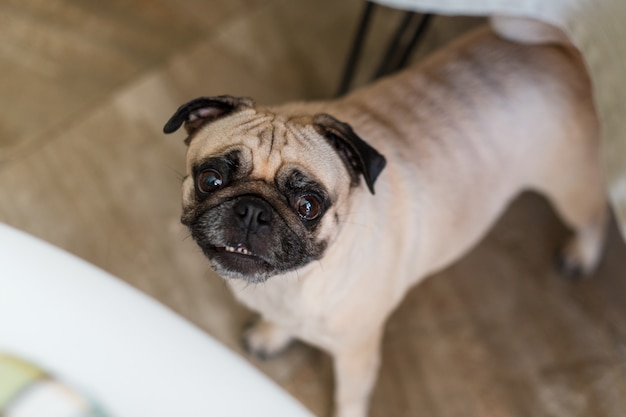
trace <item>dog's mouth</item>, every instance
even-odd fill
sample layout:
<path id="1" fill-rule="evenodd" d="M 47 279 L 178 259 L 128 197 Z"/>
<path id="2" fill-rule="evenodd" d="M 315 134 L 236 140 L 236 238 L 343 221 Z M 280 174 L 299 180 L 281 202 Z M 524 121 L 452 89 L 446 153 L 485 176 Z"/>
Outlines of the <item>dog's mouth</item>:
<path id="1" fill-rule="evenodd" d="M 275 270 L 275 266 L 263 256 L 255 252 L 244 244 L 230 245 L 209 245 L 204 251 L 212 261 L 220 274 L 227 277 L 244 279 L 250 281 L 257 281 L 260 275 L 265 275 Z"/>
<path id="2" fill-rule="evenodd" d="M 222 246 L 216 245 L 211 248 L 217 252 L 225 252 L 237 254 L 260 259 L 261 258 L 242 244 L 240 244 L 236 246 Z"/>

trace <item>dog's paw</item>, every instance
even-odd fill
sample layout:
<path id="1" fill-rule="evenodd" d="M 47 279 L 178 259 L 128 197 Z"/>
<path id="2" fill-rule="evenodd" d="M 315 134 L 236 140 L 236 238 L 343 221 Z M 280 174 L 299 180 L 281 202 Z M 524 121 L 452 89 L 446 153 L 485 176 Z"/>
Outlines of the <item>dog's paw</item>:
<path id="1" fill-rule="evenodd" d="M 587 221 L 580 224 L 575 229 L 573 234 L 562 249 L 558 259 L 558 266 L 561 273 L 568 277 L 577 279 L 589 277 L 595 272 L 602 258 L 605 244 L 609 218 L 609 211 L 604 207 Z"/>
<path id="2" fill-rule="evenodd" d="M 259 359 L 264 360 L 277 356 L 287 348 L 293 340 L 292 335 L 280 327 L 272 323 L 262 319 L 258 319 L 246 328 L 243 335 L 243 347 L 250 355 Z"/>
<path id="3" fill-rule="evenodd" d="M 561 250 L 556 257 L 556 268 L 559 274 L 567 278 L 574 280 L 580 279 L 585 276 L 583 272 L 583 267 L 581 262 L 577 259 L 568 254 L 566 250 Z"/>
<path id="4" fill-rule="evenodd" d="M 590 249 L 584 245 L 579 236 L 574 236 L 569 241 L 561 250 L 557 256 L 557 268 L 560 274 L 570 279 L 577 280 L 591 276 L 595 270 L 599 260 L 599 256 L 598 251 L 594 248 Z"/>

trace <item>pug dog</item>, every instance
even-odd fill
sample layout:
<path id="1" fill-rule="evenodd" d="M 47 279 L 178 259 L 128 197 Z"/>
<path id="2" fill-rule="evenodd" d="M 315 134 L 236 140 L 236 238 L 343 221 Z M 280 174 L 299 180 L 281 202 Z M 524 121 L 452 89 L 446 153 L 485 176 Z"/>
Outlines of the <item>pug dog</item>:
<path id="1" fill-rule="evenodd" d="M 338 417 L 366 417 L 368 401 L 376 380 L 384 323 L 412 286 L 458 259 L 482 238 L 513 198 L 525 189 L 544 193 L 573 233 L 562 252 L 562 270 L 569 275 L 590 275 L 599 262 L 608 214 L 599 155 L 599 126 L 584 65 L 576 51 L 567 44 L 526 45 L 507 41 L 487 26 L 464 36 L 417 65 L 338 99 L 314 102 L 299 102 L 269 107 L 257 105 L 252 99 L 227 96 L 201 97 L 180 106 L 163 129 L 169 134 L 184 126 L 187 133 L 186 175 L 182 187 L 182 220 L 218 275 L 225 278 L 238 300 L 261 315 L 257 323 L 244 334 L 248 350 L 259 357 L 273 357 L 296 338 L 323 349 L 332 356 L 335 376 L 334 414 Z"/>

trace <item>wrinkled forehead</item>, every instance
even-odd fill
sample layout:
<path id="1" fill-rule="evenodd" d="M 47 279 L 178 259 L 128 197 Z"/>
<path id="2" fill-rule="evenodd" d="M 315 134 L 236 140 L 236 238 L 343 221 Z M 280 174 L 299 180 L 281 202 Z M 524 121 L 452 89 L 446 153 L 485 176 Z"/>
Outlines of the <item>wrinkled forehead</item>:
<path id="1" fill-rule="evenodd" d="M 190 144 L 187 156 L 187 170 L 190 175 L 194 166 L 207 159 L 228 154 L 234 150 L 239 151 L 244 163 L 251 166 L 250 178 L 271 181 L 281 170 L 300 169 L 311 175 L 316 176 L 319 181 L 326 184 L 331 183 L 341 169 L 341 160 L 327 140 L 314 129 L 311 116 L 288 117 L 266 112 L 260 112 L 252 109 L 239 112 L 208 124 L 197 132 Z"/>

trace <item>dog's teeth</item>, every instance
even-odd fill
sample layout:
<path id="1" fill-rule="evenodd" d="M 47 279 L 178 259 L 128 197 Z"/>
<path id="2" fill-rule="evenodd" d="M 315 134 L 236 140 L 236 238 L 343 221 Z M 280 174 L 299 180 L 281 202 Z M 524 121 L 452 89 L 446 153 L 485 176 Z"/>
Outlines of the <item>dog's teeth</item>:
<path id="1" fill-rule="evenodd" d="M 236 248 L 231 246 L 226 246 L 224 247 L 225 251 L 230 252 L 242 254 L 247 255 L 252 255 L 252 252 L 246 249 L 245 247 L 241 246 Z"/>

